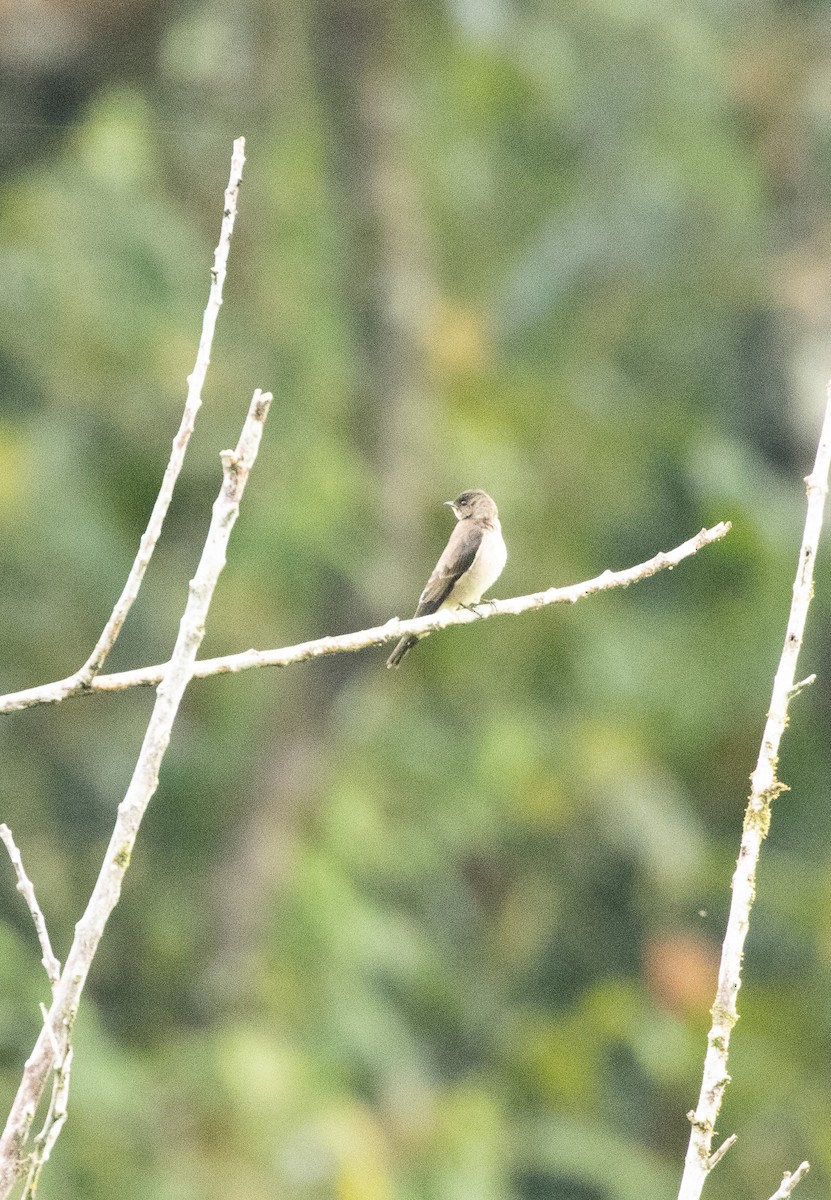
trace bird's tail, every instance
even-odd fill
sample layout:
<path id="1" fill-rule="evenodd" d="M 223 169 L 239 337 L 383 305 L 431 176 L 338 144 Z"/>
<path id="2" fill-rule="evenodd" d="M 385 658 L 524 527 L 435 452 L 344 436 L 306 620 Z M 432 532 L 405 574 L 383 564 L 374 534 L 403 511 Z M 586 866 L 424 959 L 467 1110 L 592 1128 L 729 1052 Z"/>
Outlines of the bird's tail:
<path id="1" fill-rule="evenodd" d="M 401 638 L 395 647 L 388 659 L 386 664 L 387 668 L 398 668 L 404 657 L 417 642 L 418 638 L 412 635 L 408 635 Z"/>

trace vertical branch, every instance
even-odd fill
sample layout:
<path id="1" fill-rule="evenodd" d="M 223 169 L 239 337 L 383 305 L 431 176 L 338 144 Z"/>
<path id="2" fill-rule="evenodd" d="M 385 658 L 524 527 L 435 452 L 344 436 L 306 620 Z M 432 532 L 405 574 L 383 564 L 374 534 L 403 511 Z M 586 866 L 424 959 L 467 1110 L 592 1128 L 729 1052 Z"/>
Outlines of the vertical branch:
<path id="1" fill-rule="evenodd" d="M 66 1120 L 68 1109 L 68 1099 L 71 1065 L 74 1051 L 68 1043 L 62 1055 L 56 1053 L 52 1094 L 42 1129 L 34 1139 L 34 1146 L 30 1159 L 29 1169 L 21 1200 L 34 1200 L 43 1167 L 49 1158 Z"/>
<path id="2" fill-rule="evenodd" d="M 779 744 L 787 723 L 789 701 L 809 680 L 795 683 L 796 669 L 812 593 L 814 564 L 822 525 L 831 461 L 831 382 L 827 390 L 827 405 L 813 470 L 807 478 L 807 511 L 784 646 L 773 684 L 772 696 L 744 819 L 738 862 L 732 881 L 732 897 L 722 952 L 699 1099 L 695 1110 L 689 1114 L 692 1126 L 678 1200 L 698 1200 L 708 1174 L 722 1155 L 712 1152 L 715 1124 L 729 1079 L 727 1065 L 730 1034 L 738 1018 L 736 1002 L 741 980 L 742 954 L 755 892 L 757 866 L 762 844 L 770 826 L 772 801 L 787 788 L 777 778 Z"/>
<path id="3" fill-rule="evenodd" d="M 191 678 L 196 654 L 203 638 L 206 618 L 218 578 L 225 564 L 227 544 L 239 510 L 240 500 L 257 453 L 263 426 L 272 398 L 269 393 L 255 392 L 236 451 L 222 452 L 223 484 L 214 506 L 209 531 L 195 576 L 189 585 L 189 594 L 171 658 L 157 692 L 155 704 L 128 790 L 118 809 L 115 825 L 97 881 L 77 929 L 50 1009 L 28 1062 L 0 1142 L 0 1200 L 5 1200 L 27 1165 L 24 1151 L 30 1128 L 52 1072 L 65 1066 L 71 1030 L 90 967 L 108 919 L 118 901 L 140 824 L 158 784 L 159 771 L 182 696 Z M 55 1108 L 66 1109 L 66 1086 L 55 1092 Z"/>

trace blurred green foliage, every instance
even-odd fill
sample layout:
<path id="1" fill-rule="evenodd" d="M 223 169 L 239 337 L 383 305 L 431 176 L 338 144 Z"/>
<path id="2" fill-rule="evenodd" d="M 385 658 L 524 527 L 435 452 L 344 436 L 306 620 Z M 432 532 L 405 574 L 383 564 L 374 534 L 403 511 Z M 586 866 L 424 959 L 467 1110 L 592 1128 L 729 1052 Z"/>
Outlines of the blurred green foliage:
<path id="1" fill-rule="evenodd" d="M 498 501 L 511 557 L 496 594 L 515 594 L 629 565 L 721 518 L 734 522 L 731 537 L 675 571 L 620 594 L 433 637 L 392 675 L 381 651 L 192 685 L 79 1019 L 70 1118 L 41 1186 L 41 1197 L 179 1200 L 654 1200 L 675 1194 L 695 1100 L 742 811 L 784 628 L 829 352 L 831 174 L 827 4 L 488 0 L 288 0 L 126 5 L 123 30 L 92 1 L 67 6 L 62 19 L 97 33 L 52 71 L 49 20 L 37 30 L 39 59 L 8 37 L 0 99 L 3 175 L 0 211 L 0 614 L 3 691 L 62 676 L 85 659 L 120 589 L 159 483 L 194 357 L 233 135 L 248 135 L 248 167 L 204 406 L 161 544 L 111 667 L 162 661 L 169 652 L 220 477 L 217 450 L 234 442 L 253 387 L 273 389 L 276 401 L 209 623 L 204 654 L 284 644 L 408 614 L 450 528 L 440 502 L 468 486 L 485 486 Z M 764 1197 L 806 1156 L 814 1166 L 798 1195 L 825 1196 L 831 1171 L 831 839 L 828 832 L 831 564 L 823 551 L 804 667 L 820 680 L 796 701 L 780 772 L 792 790 L 777 802 L 747 953 L 722 1131 L 740 1136 L 707 1185 L 708 1197 Z M 150 711 L 151 696 L 133 693 L 21 713 L 2 721 L 3 817 L 14 830 L 62 957 L 89 892 Z M 31 927 L 8 867 L 0 872 L 0 1098 L 4 1112 L 37 1029 L 46 986 Z"/>

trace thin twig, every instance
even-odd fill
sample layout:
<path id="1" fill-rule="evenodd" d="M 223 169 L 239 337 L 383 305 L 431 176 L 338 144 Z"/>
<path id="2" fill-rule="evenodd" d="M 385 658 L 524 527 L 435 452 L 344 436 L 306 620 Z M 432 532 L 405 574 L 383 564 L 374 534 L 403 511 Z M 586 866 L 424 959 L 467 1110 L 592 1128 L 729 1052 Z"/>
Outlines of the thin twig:
<path id="1" fill-rule="evenodd" d="M 223 484 L 213 508 L 209 531 L 195 576 L 190 584 L 188 599 L 169 664 L 158 689 L 154 707 L 130 784 L 120 806 L 102 867 L 83 916 L 75 927 L 75 935 L 50 1010 L 27 1064 L 0 1143 L 0 1200 L 5 1200 L 26 1167 L 25 1148 L 31 1124 L 52 1072 L 64 1061 L 72 1027 L 88 973 L 108 919 L 119 898 L 141 821 L 158 784 L 159 772 L 182 696 L 191 678 L 196 654 L 204 634 L 205 621 L 217 581 L 225 562 L 227 544 L 239 510 L 240 500 L 258 449 L 263 426 L 272 396 L 255 391 L 236 451 L 222 452 Z"/>
<path id="2" fill-rule="evenodd" d="M 806 1175 L 810 1168 L 809 1161 L 803 1161 L 796 1169 L 793 1173 L 785 1172 L 781 1185 L 777 1190 L 770 1198 L 770 1200 L 787 1200 L 791 1195 L 798 1182 Z"/>
<path id="3" fill-rule="evenodd" d="M 45 920 L 37 900 L 34 887 L 25 870 L 20 852 L 15 843 L 11 831 L 4 822 L 0 827 L 0 837 L 5 845 L 17 878 L 17 889 L 23 896 L 33 920 L 42 953 L 42 962 L 53 990 L 57 986 L 60 976 L 60 962 L 53 952 Z"/>
<path id="4" fill-rule="evenodd" d="M 770 826 L 772 800 L 787 788 L 777 779 L 777 764 L 780 741 L 787 723 L 789 702 L 795 693 L 795 673 L 812 592 L 813 569 L 821 530 L 831 462 L 831 384 L 813 472 L 807 478 L 807 512 L 783 650 L 773 684 L 773 691 L 756 767 L 751 777 L 752 788 L 745 813 L 739 858 L 732 882 L 732 896 L 721 960 L 699 1098 L 695 1111 L 689 1114 L 692 1126 L 678 1200 L 698 1200 L 713 1162 L 711 1150 L 717 1116 L 730 1078 L 727 1070 L 730 1033 L 738 1018 L 736 1001 L 741 981 L 742 954 L 755 892 L 756 871 L 762 843 Z"/>
<path id="5" fill-rule="evenodd" d="M 282 667 L 335 653 L 354 652 L 396 640 L 406 633 L 424 634 L 501 615 L 513 615 L 563 602 L 572 603 L 599 592 L 628 586 L 674 566 L 704 547 L 724 537 L 731 527 L 728 521 L 704 530 L 669 552 L 661 552 L 648 561 L 618 572 L 606 571 L 600 576 L 584 582 L 504 600 L 486 601 L 472 609 L 448 609 L 426 617 L 401 620 L 396 617 L 384 625 L 356 632 L 322 638 L 287 647 L 260 651 L 252 649 L 241 653 L 198 661 L 194 666 L 193 679 L 266 667 Z M 139 686 L 156 686 L 163 677 L 167 663 L 95 678 L 84 694 L 117 691 Z M 0 696 L 0 715 L 41 704 L 53 704 L 65 698 L 58 682 Z"/>
<path id="6" fill-rule="evenodd" d="M 70 676 L 52 685 L 60 699 L 83 692 L 102 669 L 138 593 L 161 532 L 202 400 L 202 390 L 209 364 L 215 327 L 221 304 L 231 237 L 236 217 L 238 196 L 245 159 L 245 138 L 237 138 L 233 144 L 229 181 L 225 191 L 224 208 L 219 240 L 214 255 L 209 296 L 203 317 L 202 329 L 194 367 L 187 380 L 188 389 L 180 426 L 173 440 L 171 453 L 155 503 L 124 587 L 91 654 L 83 666 Z"/>
<path id="7" fill-rule="evenodd" d="M 73 1053 L 72 1045 L 68 1045 L 62 1059 L 58 1062 L 57 1057 L 54 1073 L 53 1088 L 47 1113 L 41 1131 L 34 1139 L 34 1148 L 31 1155 L 29 1169 L 21 1200 L 34 1200 L 43 1166 L 47 1162 L 56 1143 L 67 1117 L 70 1076 Z"/>
<path id="8" fill-rule="evenodd" d="M 712 1170 L 734 1144 L 737 1140 L 737 1136 L 734 1132 L 726 1138 L 716 1149 L 711 1155 L 709 1161 L 709 1169 Z"/>

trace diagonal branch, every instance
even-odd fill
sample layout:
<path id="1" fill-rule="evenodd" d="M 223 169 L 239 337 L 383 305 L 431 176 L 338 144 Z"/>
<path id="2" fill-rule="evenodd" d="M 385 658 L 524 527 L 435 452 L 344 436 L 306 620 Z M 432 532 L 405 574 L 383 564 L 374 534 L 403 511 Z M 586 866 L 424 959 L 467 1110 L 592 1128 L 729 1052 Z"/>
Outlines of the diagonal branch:
<path id="1" fill-rule="evenodd" d="M 211 274 L 211 284 L 194 369 L 188 377 L 188 389 L 180 426 L 174 438 L 171 453 L 155 503 L 124 587 L 89 658 L 74 674 L 52 685 L 61 699 L 83 692 L 100 671 L 115 642 L 137 596 L 163 526 L 202 400 L 202 391 L 209 363 L 215 327 L 221 304 L 231 237 L 235 221 L 238 197 L 244 163 L 245 138 L 238 138 L 234 143 L 228 184 L 225 193 L 223 218 Z"/>
<path id="2" fill-rule="evenodd" d="M 770 1198 L 770 1200 L 785 1200 L 792 1195 L 793 1190 L 800 1180 L 806 1175 L 810 1168 L 808 1161 L 804 1161 L 792 1172 L 785 1172 L 782 1182 L 777 1190 Z"/>
<path id="3" fill-rule="evenodd" d="M 717 1158 L 711 1151 L 717 1116 L 730 1078 L 727 1069 L 730 1033 L 738 1018 L 736 1001 L 741 982 L 742 955 L 755 893 L 756 871 L 762 844 L 770 826 L 772 801 L 787 788 L 777 779 L 777 762 L 781 738 L 787 723 L 789 702 L 807 681 L 795 684 L 796 667 L 812 593 L 813 571 L 823 519 L 831 459 L 831 384 L 813 472 L 807 477 L 807 510 L 784 646 L 774 680 L 772 695 L 756 767 L 751 777 L 752 790 L 746 807 L 738 862 L 732 881 L 732 897 L 724 941 L 699 1098 L 695 1111 L 689 1114 L 692 1126 L 678 1200 L 698 1200 L 705 1181 Z"/>
<path id="4" fill-rule="evenodd" d="M 222 452 L 223 484 L 213 508 L 209 531 L 195 576 L 189 585 L 189 595 L 171 657 L 161 682 L 130 785 L 118 809 L 116 821 L 101 869 L 84 914 L 75 928 L 75 935 L 49 1011 L 27 1064 L 0 1142 L 0 1200 L 5 1200 L 29 1164 L 25 1149 L 36 1112 L 52 1074 L 66 1063 L 71 1031 L 88 973 L 108 919 L 118 901 L 142 818 L 158 785 L 158 775 L 181 699 L 191 678 L 196 654 L 204 634 L 205 622 L 217 581 L 225 563 L 227 544 L 239 510 L 240 499 L 257 454 L 263 426 L 272 396 L 255 391 L 236 451 Z M 65 1112 L 65 1084 L 56 1097 Z"/>
<path id="5" fill-rule="evenodd" d="M 0 837 L 5 845 L 17 877 L 17 890 L 22 894 L 33 920 L 42 953 L 42 962 L 53 990 L 57 985 L 60 975 L 60 964 L 52 949 L 45 919 L 37 901 L 34 887 L 25 870 L 20 852 L 14 841 L 11 831 L 4 822 L 0 827 Z"/>
<path id="6" fill-rule="evenodd" d="M 193 679 L 266 667 L 281 667 L 336 653 L 355 652 L 396 640 L 408 633 L 423 635 L 457 625 L 469 624 L 501 615 L 515 615 L 563 602 L 573 603 L 600 592 L 629 586 L 666 569 L 671 569 L 704 547 L 724 537 L 732 526 L 727 522 L 704 530 L 669 552 L 661 552 L 648 561 L 617 572 L 608 571 L 588 581 L 503 600 L 486 601 L 471 609 L 448 609 L 428 616 L 406 620 L 394 618 L 381 626 L 341 635 L 326 637 L 283 648 L 260 651 L 252 649 L 241 653 L 198 661 L 194 666 Z M 164 676 L 167 663 L 105 676 L 97 676 L 83 694 L 117 691 L 139 686 L 156 686 Z M 0 715 L 37 705 L 57 703 L 65 698 L 59 682 L 0 696 Z"/>

